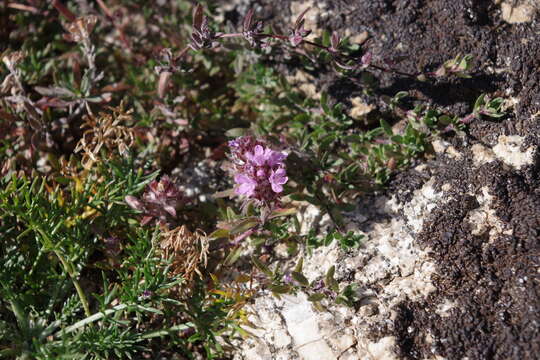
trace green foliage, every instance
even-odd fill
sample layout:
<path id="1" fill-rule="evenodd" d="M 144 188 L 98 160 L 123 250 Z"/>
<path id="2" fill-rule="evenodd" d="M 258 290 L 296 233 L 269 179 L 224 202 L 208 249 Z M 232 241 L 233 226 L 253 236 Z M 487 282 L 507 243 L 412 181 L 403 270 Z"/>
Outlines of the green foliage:
<path id="1" fill-rule="evenodd" d="M 225 327 L 220 319 L 227 314 L 227 304 L 212 301 L 201 287 L 183 301 L 172 296 L 171 291 L 183 283 L 183 279 L 170 273 L 170 265 L 157 252 L 156 243 L 160 231 L 141 229 L 137 222 L 132 222 L 133 213 L 123 201 L 124 196 L 139 193 L 156 174 L 143 175 L 141 171 L 134 171 L 131 163 L 103 163 L 96 171 L 107 175 L 100 177 L 95 173 L 87 173 L 85 178 L 63 178 L 56 182 L 38 176 L 32 180 L 14 175 L 3 178 L 0 194 L 0 227 L 4 235 L 0 255 L 0 291 L 1 297 L 0 328 L 5 334 L 0 341 L 3 354 L 24 358 L 38 358 L 65 357 L 94 359 L 133 358 L 142 351 L 151 351 L 149 339 L 177 334 L 175 321 L 184 321 L 188 330 L 193 332 L 188 339 L 176 338 L 168 348 L 187 353 L 187 343 L 203 343 L 207 350 L 208 356 L 212 356 L 216 333 Z M 93 258 L 105 250 L 102 235 L 122 230 L 127 235 L 119 257 L 105 258 L 96 262 Z M 155 317 L 163 318 L 157 331 L 148 323 Z M 94 282 L 92 291 L 80 284 Z M 94 278 L 103 280 L 96 284 Z"/>
<path id="2" fill-rule="evenodd" d="M 472 120 L 505 117 L 504 99 L 481 95 L 473 105 L 471 113 L 463 117 L 449 114 L 403 91 L 388 99 L 378 87 L 377 72 L 384 71 L 424 81 L 445 77 L 469 77 L 472 57 L 460 55 L 442 64 L 435 73 L 405 74 L 376 63 L 361 47 L 328 31 L 312 42 L 305 40 L 300 18 L 294 28 L 300 42 L 294 45 L 288 35 L 274 34 L 270 25 L 261 30 L 258 40 L 268 40 L 268 48 L 248 48 L 244 33 L 204 33 L 209 41 L 199 41 L 204 49 L 185 48 L 193 42 L 192 1 L 178 0 L 157 7 L 153 1 L 116 1 L 114 11 L 103 2 L 94 5 L 98 17 L 85 16 L 73 21 L 84 11 L 78 1 L 36 2 L 25 12 L 12 7 L 0 14 L 0 22 L 12 32 L 2 47 L 0 71 L 0 290 L 0 358 L 21 359 L 100 359 L 157 357 L 224 358 L 226 351 L 222 346 L 232 337 L 249 335 L 241 326 L 249 323 L 243 307 L 260 291 L 269 290 L 276 296 L 303 291 L 318 310 L 331 303 L 352 306 L 357 302 L 355 284 L 343 284 L 335 267 L 328 269 L 326 275 L 310 282 L 303 268 L 313 250 L 336 242 L 344 252 L 361 251 L 363 235 L 346 230 L 342 213 L 354 209 L 356 197 L 385 185 L 394 174 L 431 152 L 430 142 L 441 136 L 463 136 Z M 164 246 L 170 224 L 143 225 L 140 212 L 127 205 L 126 198 L 144 197 L 150 183 L 161 173 L 185 181 L 194 164 L 210 163 L 220 178 L 226 139 L 251 134 L 287 148 L 287 182 L 283 203 L 264 210 L 251 201 L 240 207 L 237 201 L 224 199 L 234 192 L 214 184 L 215 201 L 203 196 L 189 197 L 174 219 L 196 231 L 207 232 L 210 251 L 196 254 L 200 265 L 192 278 L 178 270 L 174 263 L 187 258 L 179 238 L 167 238 L 173 245 Z M 309 96 L 287 80 L 282 71 L 300 66 L 309 77 L 331 71 L 359 86 L 363 95 L 383 106 L 363 117 L 350 116 L 347 105 L 324 92 Z M 333 221 L 327 234 L 311 229 L 306 236 L 295 213 L 309 202 Z M 275 248 L 282 245 L 294 268 L 284 268 Z M 211 18 L 215 8 L 198 11 Z M 117 110 L 122 103 L 130 112 Z"/>
<path id="3" fill-rule="evenodd" d="M 337 241 L 342 249 L 345 250 L 355 249 L 360 246 L 364 237 L 363 235 L 354 233 L 352 230 L 344 234 L 338 231 L 332 231 L 323 236 L 317 236 L 314 231 L 310 231 L 306 238 L 306 243 L 308 251 L 312 252 L 312 250 L 322 246 L 328 246 L 335 241 Z"/>

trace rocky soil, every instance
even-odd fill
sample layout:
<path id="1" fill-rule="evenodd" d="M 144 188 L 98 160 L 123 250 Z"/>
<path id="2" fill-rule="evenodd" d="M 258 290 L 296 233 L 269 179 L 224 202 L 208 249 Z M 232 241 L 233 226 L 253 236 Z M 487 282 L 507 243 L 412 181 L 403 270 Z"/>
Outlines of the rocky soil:
<path id="1" fill-rule="evenodd" d="M 251 321 L 258 328 L 249 330 L 256 335 L 243 341 L 235 359 L 539 359 L 540 349 L 540 31 L 539 1 L 403 0 L 369 0 L 280 1 L 279 6 L 267 0 L 237 1 L 224 5 L 226 19 L 236 22 L 251 4 L 260 15 L 282 25 L 309 6 L 308 25 L 316 30 L 329 29 L 352 35 L 379 59 L 405 57 L 395 68 L 407 72 L 432 70 L 457 54 L 472 54 L 475 59 L 475 73 L 468 79 L 423 83 L 389 74 L 380 74 L 382 94 L 392 95 L 405 89 L 426 101 L 459 115 L 466 114 L 479 94 L 487 92 L 508 99 L 510 116 L 501 121 L 481 120 L 471 123 L 465 137 L 449 137 L 435 142 L 433 155 L 420 165 L 396 176 L 384 193 L 366 196 L 359 201 L 356 212 L 350 214 L 348 227 L 366 235 L 362 248 L 346 254 L 336 246 L 319 249 L 304 264 L 310 280 L 321 277 L 331 265 L 336 265 L 336 275 L 341 284 L 357 283 L 360 301 L 352 309 L 327 304 L 327 311 L 315 311 L 303 294 L 276 299 L 269 294 L 261 296 L 250 307 Z M 376 99 L 365 96 L 357 85 L 337 78 L 330 71 L 301 76 L 299 87 L 313 95 L 325 89 L 337 100 L 352 104 L 358 103 L 378 107 Z M 304 225 L 320 226 L 326 220 L 307 208 Z M 298 77 L 293 70 L 288 76 Z"/>

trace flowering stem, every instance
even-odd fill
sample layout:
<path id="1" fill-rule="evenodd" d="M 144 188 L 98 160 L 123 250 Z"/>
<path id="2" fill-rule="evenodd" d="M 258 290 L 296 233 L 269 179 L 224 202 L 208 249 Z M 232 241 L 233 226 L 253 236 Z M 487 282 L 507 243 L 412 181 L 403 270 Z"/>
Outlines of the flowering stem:
<path id="1" fill-rule="evenodd" d="M 369 63 L 368 66 L 373 68 L 379 70 L 386 72 L 393 73 L 404 76 L 409 77 L 416 77 L 417 75 L 412 74 L 403 72 L 396 70 L 387 68 L 377 65 Z M 318 48 L 326 51 L 332 53 L 332 52 L 329 47 L 310 41 L 306 40 L 304 40 L 305 43 Z M 357 60 L 356 58 L 346 55 L 342 53 L 339 53 L 339 56 L 346 58 L 350 60 Z"/>
<path id="2" fill-rule="evenodd" d="M 407 77 L 416 78 L 419 74 L 412 74 L 388 68 L 383 67 L 379 65 L 369 64 L 368 66 L 378 70 L 390 73 L 401 75 Z M 330 53 L 334 53 L 329 47 L 307 40 L 303 40 L 302 42 Z M 285 41 L 289 38 L 283 35 L 273 34 L 261 34 L 260 37 L 263 38 L 272 38 Z M 347 55 L 340 52 L 338 55 L 349 60 L 358 60 L 358 59 Z M 224 34 L 220 37 L 237 37 L 243 35 L 240 33 L 236 33 L 232 34 Z M 225 36 L 230 35 L 232 36 Z"/>

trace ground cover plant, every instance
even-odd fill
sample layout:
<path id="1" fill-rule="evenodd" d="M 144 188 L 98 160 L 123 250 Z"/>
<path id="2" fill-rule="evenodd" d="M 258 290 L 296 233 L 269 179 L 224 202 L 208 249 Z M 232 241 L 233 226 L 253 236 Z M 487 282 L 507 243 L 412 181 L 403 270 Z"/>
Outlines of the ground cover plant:
<path id="1" fill-rule="evenodd" d="M 212 4 L 177 1 L 158 3 L 142 1 L 88 1 L 3 3 L 0 16 L 3 27 L 0 112 L 1 144 L 0 231 L 3 238 L 0 253 L 0 357 L 21 359 L 82 358 L 224 358 L 234 351 L 231 340 L 250 335 L 245 305 L 259 292 L 269 291 L 276 296 L 303 291 L 321 312 L 327 303 L 355 306 L 355 286 L 342 286 L 334 279 L 335 268 L 330 266 L 324 278 L 309 282 L 302 270 L 312 250 L 336 242 L 345 251 L 353 251 L 365 240 L 361 234 L 346 231 L 343 216 L 359 196 L 384 188 L 392 176 L 429 156 L 434 139 L 466 137 L 469 124 L 481 119 L 504 119 L 507 105 L 503 98 L 480 93 L 472 99 L 466 114 L 454 114 L 404 90 L 388 96 L 379 87 L 379 76 L 389 73 L 409 81 L 433 83 L 446 79 L 471 77 L 471 55 L 457 54 L 431 69 L 410 73 L 396 70 L 394 60 L 380 58 L 334 31 L 310 39 L 303 12 L 284 33 L 260 21 L 253 9 L 245 12 L 240 29 L 224 31 L 229 25 L 218 23 Z M 345 104 L 322 92 L 319 98 L 310 97 L 289 83 L 283 73 L 283 66 L 331 73 L 360 87 L 365 95 L 378 98 L 384 105 L 378 111 L 353 117 Z M 302 232 L 297 213 L 304 204 L 314 205 L 333 220 L 328 233 Z M 289 266 L 275 260 L 276 245 L 286 243 Z M 204 163 L 208 172 L 194 176 Z"/>

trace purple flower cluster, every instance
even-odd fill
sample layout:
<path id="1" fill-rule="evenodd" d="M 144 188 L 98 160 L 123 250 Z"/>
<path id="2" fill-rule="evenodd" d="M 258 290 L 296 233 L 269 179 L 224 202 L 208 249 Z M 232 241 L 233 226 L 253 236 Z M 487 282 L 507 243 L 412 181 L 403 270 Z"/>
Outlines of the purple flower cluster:
<path id="1" fill-rule="evenodd" d="M 286 153 L 274 150 L 267 146 L 265 142 L 253 138 L 249 136 L 244 136 L 229 142 L 231 153 L 230 157 L 233 163 L 234 179 L 237 185 L 235 190 L 236 194 L 245 196 L 249 198 L 257 200 L 262 203 L 274 203 L 278 201 L 281 193 L 283 192 L 283 186 L 288 180 L 284 160 L 288 157 Z"/>
<path id="2" fill-rule="evenodd" d="M 165 174 L 159 181 L 155 180 L 148 185 L 145 192 L 140 200 L 133 196 L 126 196 L 125 200 L 128 205 L 135 210 L 142 211 L 144 216 L 140 224 L 145 225 L 155 218 L 162 223 L 167 223 L 172 218 L 176 218 L 177 214 L 177 209 L 184 204 L 186 200 L 181 192 L 173 181 Z"/>

